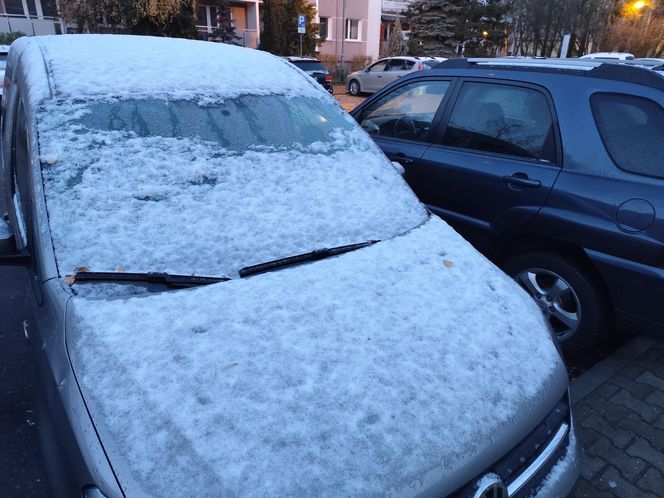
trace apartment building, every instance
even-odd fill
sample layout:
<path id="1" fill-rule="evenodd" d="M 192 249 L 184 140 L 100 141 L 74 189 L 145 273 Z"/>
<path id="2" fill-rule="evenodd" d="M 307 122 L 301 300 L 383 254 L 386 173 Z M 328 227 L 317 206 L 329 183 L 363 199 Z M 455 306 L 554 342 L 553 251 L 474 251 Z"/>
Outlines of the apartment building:
<path id="1" fill-rule="evenodd" d="M 341 60 L 343 54 L 344 60 L 349 61 L 355 58 L 369 58 L 374 60 L 379 58 L 380 50 L 381 0 L 315 0 L 318 13 L 318 21 L 321 25 L 321 35 L 325 40 L 320 46 L 320 54 L 330 56 L 334 56 L 336 60 Z"/>
<path id="2" fill-rule="evenodd" d="M 398 15 L 401 24 L 401 28 L 407 41 L 410 28 L 405 14 L 412 0 L 382 0 L 381 22 L 380 31 L 380 53 L 383 54 L 387 46 L 388 40 Z"/>
<path id="3" fill-rule="evenodd" d="M 232 22 L 240 39 L 236 42 L 244 47 L 257 48 L 260 36 L 260 11 L 262 0 L 239 0 L 230 2 Z M 203 38 L 209 39 L 217 26 L 217 8 L 219 3 L 214 0 L 199 0 L 197 7 L 197 29 Z"/>
<path id="4" fill-rule="evenodd" d="M 10 33 L 21 32 L 28 35 L 39 35 L 54 34 L 59 31 L 59 26 L 56 22 L 57 14 L 58 10 L 56 0 L 0 0 L 0 33 Z"/>

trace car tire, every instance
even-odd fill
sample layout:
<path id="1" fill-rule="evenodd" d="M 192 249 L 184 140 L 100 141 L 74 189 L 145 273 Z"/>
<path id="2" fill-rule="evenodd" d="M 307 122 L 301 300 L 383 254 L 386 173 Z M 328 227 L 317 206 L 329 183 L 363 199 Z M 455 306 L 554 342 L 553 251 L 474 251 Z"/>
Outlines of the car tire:
<path id="1" fill-rule="evenodd" d="M 612 313 L 608 296 L 603 286 L 590 267 L 578 259 L 553 252 L 537 251 L 517 255 L 503 265 L 504 271 L 513 278 L 532 296 L 543 311 L 551 324 L 564 354 L 568 357 L 584 351 L 598 344 L 602 336 L 607 337 L 612 331 Z"/>
<path id="2" fill-rule="evenodd" d="M 351 95 L 356 96 L 360 95 L 361 91 L 361 87 L 359 82 L 356 80 L 351 80 L 349 83 L 349 91 Z"/>

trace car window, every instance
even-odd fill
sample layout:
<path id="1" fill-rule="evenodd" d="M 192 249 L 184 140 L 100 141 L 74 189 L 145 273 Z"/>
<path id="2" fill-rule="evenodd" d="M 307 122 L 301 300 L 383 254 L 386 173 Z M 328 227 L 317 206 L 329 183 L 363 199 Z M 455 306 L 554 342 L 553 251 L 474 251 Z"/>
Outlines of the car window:
<path id="1" fill-rule="evenodd" d="M 327 73 L 327 70 L 320 61 L 315 60 L 311 61 L 307 60 L 308 61 L 291 61 L 294 65 L 306 72 L 318 72 Z"/>
<path id="2" fill-rule="evenodd" d="M 369 68 L 369 72 L 375 72 L 384 71 L 389 60 L 384 60 L 376 63 Z"/>
<path id="3" fill-rule="evenodd" d="M 414 65 L 415 63 L 414 61 L 406 60 L 404 62 L 404 66 L 406 70 L 407 70 L 411 69 Z"/>
<path id="4" fill-rule="evenodd" d="M 370 135 L 391 137 L 409 140 L 426 141 L 434 117 L 450 85 L 450 81 L 418 81 L 400 87 L 381 98 L 364 110 L 359 119 L 361 125 Z"/>
<path id="5" fill-rule="evenodd" d="M 463 86 L 456 102 L 442 141 L 446 145 L 487 152 L 504 154 L 550 162 L 555 162 L 555 143 L 553 121 L 546 97 L 539 91 L 529 88 L 498 84 L 467 82 Z"/>
<path id="6" fill-rule="evenodd" d="M 401 71 L 406 69 L 405 62 L 404 60 L 400 59 L 392 59 L 387 69 L 389 71 Z"/>
<path id="7" fill-rule="evenodd" d="M 607 94 L 596 94 L 591 97 L 591 106 L 597 127 L 607 150 L 615 164 L 622 169 L 637 174 L 664 178 L 664 142 L 662 138 L 664 134 L 664 111 L 660 105 L 649 99 L 627 95 Z"/>

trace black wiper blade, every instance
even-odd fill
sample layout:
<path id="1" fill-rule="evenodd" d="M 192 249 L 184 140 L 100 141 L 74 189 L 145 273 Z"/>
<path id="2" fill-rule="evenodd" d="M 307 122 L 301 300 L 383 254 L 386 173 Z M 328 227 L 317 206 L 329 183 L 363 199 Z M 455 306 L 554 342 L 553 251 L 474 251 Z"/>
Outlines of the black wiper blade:
<path id="1" fill-rule="evenodd" d="M 67 284 L 72 285 L 78 282 L 131 282 L 161 284 L 175 288 L 185 288 L 212 284 L 230 280 L 230 278 L 225 276 L 219 277 L 199 276 L 191 275 L 176 275 L 158 272 L 138 273 L 114 272 L 79 272 L 66 278 Z"/>
<path id="2" fill-rule="evenodd" d="M 307 262 L 323 259 L 369 246 L 379 242 L 379 240 L 371 240 L 365 242 L 331 248 L 326 248 L 315 250 L 311 252 L 301 254 L 287 257 L 242 268 L 239 272 L 240 277 L 245 277 L 288 267 Z"/>

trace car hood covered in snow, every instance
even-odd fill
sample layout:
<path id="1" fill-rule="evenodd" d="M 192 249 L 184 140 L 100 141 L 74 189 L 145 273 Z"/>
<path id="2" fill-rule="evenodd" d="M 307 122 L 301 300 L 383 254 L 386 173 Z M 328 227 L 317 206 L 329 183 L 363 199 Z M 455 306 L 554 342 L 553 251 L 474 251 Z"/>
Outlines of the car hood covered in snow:
<path id="1" fill-rule="evenodd" d="M 449 476 L 480 471 L 494 442 L 518 425 L 529 431 L 536 423 L 537 403 L 563 394 L 567 377 L 540 311 L 526 294 L 437 217 L 405 234 L 364 249 L 310 264 L 194 289 L 111 298 L 102 291 L 82 293 L 71 299 L 67 310 L 68 346 L 82 392 L 119 480 L 128 496 L 334 496 L 413 495 L 444 479 L 444 487 L 461 485 Z"/>

